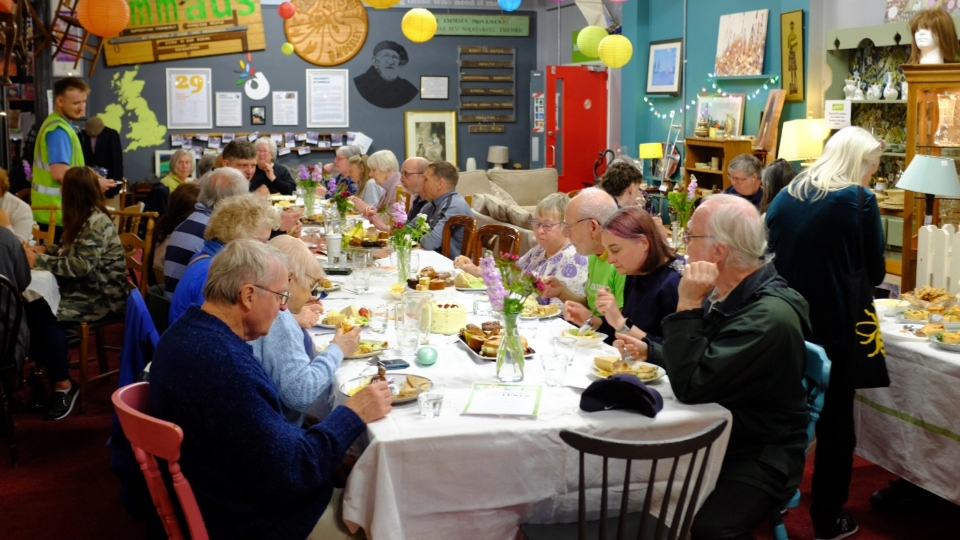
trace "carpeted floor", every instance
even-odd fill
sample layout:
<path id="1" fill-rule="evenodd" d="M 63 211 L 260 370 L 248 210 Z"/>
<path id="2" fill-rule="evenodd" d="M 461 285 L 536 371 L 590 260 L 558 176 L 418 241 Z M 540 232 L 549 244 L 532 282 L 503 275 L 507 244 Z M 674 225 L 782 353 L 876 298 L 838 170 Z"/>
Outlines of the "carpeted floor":
<path id="1" fill-rule="evenodd" d="M 115 381 L 92 385 L 86 413 L 74 411 L 68 418 L 55 422 L 45 421 L 40 413 L 31 413 L 18 406 L 15 415 L 20 464 L 17 469 L 11 469 L 5 443 L 0 448 L 0 538 L 13 540 L 50 538 L 67 539 L 135 539 L 144 537 L 145 525 L 131 519 L 119 503 L 119 484 L 108 468 L 110 453 L 105 444 L 109 434 L 112 412 L 110 398 Z M 956 538 L 960 527 L 960 508 L 944 502 L 933 501 L 893 514 L 885 514 L 872 510 L 867 501 L 870 494 L 887 485 L 895 476 L 866 461 L 856 458 L 848 510 L 860 524 L 860 533 L 852 538 L 867 540 L 915 540 Z M 801 506 L 784 516 L 789 538 L 803 540 L 814 538 L 808 516 L 810 481 L 813 461 L 809 460 L 801 488 Z M 754 532 L 761 540 L 772 538 L 768 524 L 762 522 Z"/>

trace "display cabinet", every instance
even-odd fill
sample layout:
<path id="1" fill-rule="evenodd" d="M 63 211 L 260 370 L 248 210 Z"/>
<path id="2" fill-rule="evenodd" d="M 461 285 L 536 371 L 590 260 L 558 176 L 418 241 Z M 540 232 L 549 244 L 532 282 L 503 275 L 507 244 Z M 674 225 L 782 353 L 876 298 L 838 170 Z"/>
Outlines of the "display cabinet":
<path id="1" fill-rule="evenodd" d="M 752 154 L 752 140 L 740 138 L 717 138 L 687 137 L 685 141 L 686 149 L 686 157 L 684 165 L 684 185 L 689 184 L 689 176 L 692 172 L 697 178 L 699 187 L 704 188 L 716 188 L 722 190 L 728 188 L 731 184 L 729 176 L 728 165 L 731 160 L 741 154 Z M 711 164 L 713 158 L 717 158 L 718 164 L 717 169 L 703 168 L 697 168 L 696 163 L 702 163 Z"/>

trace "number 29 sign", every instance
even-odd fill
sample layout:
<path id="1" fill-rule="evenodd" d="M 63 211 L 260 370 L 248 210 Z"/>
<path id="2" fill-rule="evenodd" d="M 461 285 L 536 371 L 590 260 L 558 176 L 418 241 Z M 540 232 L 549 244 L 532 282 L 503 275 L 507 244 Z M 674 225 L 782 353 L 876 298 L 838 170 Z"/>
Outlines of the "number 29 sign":
<path id="1" fill-rule="evenodd" d="M 166 72 L 167 118 L 167 129 L 210 129 L 212 125 L 212 94 L 210 86 L 211 82 L 211 68 L 168 68 Z"/>

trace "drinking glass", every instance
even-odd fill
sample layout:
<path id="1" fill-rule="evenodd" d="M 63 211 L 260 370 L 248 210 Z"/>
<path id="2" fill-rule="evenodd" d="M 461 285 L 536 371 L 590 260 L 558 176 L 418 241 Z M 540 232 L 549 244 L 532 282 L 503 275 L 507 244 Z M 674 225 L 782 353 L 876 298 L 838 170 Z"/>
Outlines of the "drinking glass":
<path id="1" fill-rule="evenodd" d="M 372 270 L 364 268 L 357 268 L 352 272 L 353 284 L 353 288 L 357 294 L 365 294 L 370 291 L 371 271 Z"/>
<path id="2" fill-rule="evenodd" d="M 474 301 L 474 311 L 475 315 L 481 316 L 485 316 L 490 314 L 491 310 L 491 304 L 488 299 L 483 298 L 479 298 Z"/>
<path id="3" fill-rule="evenodd" d="M 527 317 L 521 316 L 519 319 L 519 331 L 521 335 L 529 340 L 531 340 L 536 337 L 540 321 L 538 316 Z"/>
<path id="4" fill-rule="evenodd" d="M 544 370 L 545 384 L 550 387 L 558 387 L 563 386 L 566 373 L 567 361 L 564 357 L 557 355 L 545 354 L 541 354 L 540 359 Z"/>
<path id="5" fill-rule="evenodd" d="M 411 357 L 416 354 L 419 342 L 419 327 L 405 324 L 401 322 L 397 326 L 397 335 L 398 347 L 402 356 Z"/>
<path id="6" fill-rule="evenodd" d="M 430 389 L 418 395 L 418 402 L 419 414 L 425 418 L 431 418 L 438 417 L 441 411 L 443 400 L 443 387 L 439 385 L 435 384 Z"/>
<path id="7" fill-rule="evenodd" d="M 393 307 L 389 304 L 382 304 L 377 306 L 372 310 L 369 328 L 372 332 L 380 334 L 385 333 L 390 315 L 390 311 Z"/>
<path id="8" fill-rule="evenodd" d="M 559 336 L 552 339 L 554 354 L 560 356 L 566 359 L 567 365 L 572 365 L 577 345 L 577 339 L 569 336 Z"/>

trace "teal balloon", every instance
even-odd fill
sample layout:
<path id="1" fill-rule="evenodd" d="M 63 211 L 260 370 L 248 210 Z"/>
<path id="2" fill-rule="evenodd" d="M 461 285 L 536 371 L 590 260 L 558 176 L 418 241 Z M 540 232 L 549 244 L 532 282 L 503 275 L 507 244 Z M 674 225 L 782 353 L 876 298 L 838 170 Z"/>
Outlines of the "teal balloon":
<path id="1" fill-rule="evenodd" d="M 432 347 L 422 347 L 417 353 L 417 357 L 418 363 L 422 365 L 427 366 L 435 364 L 437 360 L 438 354 L 436 349 Z"/>
<path id="2" fill-rule="evenodd" d="M 498 0 L 498 4 L 502 10 L 509 12 L 514 11 L 519 8 L 520 4 L 521 4 L 521 0 Z"/>

